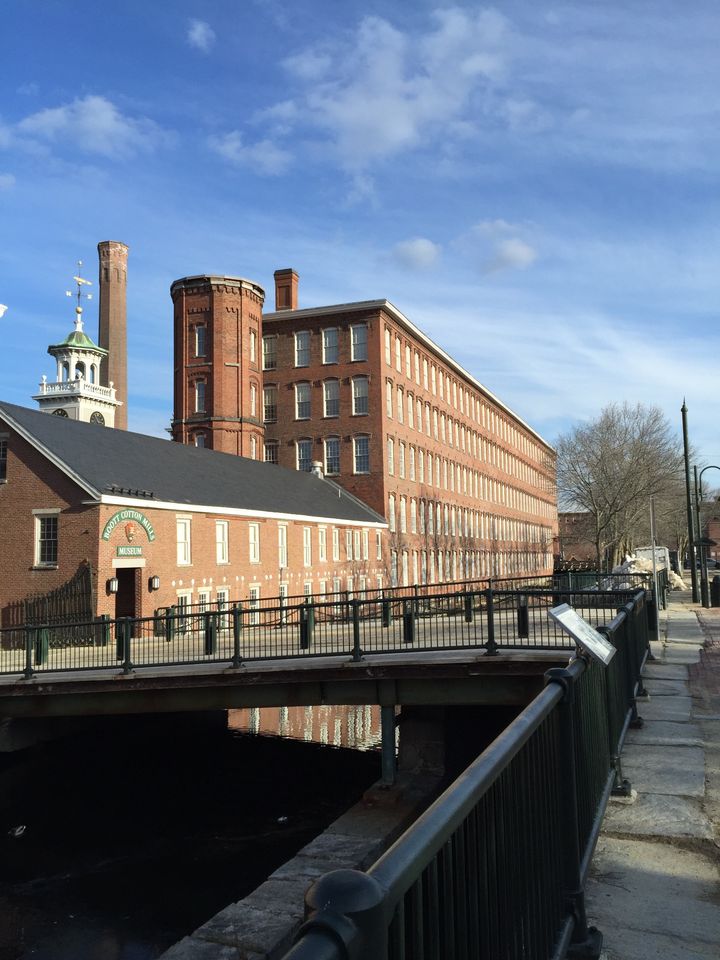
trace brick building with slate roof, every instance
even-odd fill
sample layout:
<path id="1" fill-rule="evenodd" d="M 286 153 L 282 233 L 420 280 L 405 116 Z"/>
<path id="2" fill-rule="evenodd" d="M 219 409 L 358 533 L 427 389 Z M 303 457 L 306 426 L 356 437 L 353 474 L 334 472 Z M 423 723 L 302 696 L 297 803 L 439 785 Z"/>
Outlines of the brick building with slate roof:
<path id="1" fill-rule="evenodd" d="M 232 455 L 46 414 L 0 402 L 0 512 L 5 526 L 5 548 L 0 555 L 0 623 L 9 626 L 11 611 L 28 595 L 44 595 L 70 581 L 81 566 L 92 570 L 92 609 L 96 615 L 149 616 L 157 607 L 256 598 L 374 588 L 389 582 L 382 560 L 386 520 L 330 479 Z"/>

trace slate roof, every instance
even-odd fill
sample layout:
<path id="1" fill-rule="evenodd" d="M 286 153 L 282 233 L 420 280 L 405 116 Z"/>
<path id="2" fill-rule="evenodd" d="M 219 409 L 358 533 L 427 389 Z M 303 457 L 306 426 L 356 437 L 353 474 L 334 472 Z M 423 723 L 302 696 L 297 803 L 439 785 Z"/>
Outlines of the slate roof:
<path id="1" fill-rule="evenodd" d="M 155 501 L 353 521 L 366 524 L 385 523 L 384 518 L 331 480 L 270 464 L 139 434 L 59 417 L 0 401 L 0 418 L 24 431 L 41 450 L 47 452 L 99 494 L 134 499 L 148 507 Z"/>

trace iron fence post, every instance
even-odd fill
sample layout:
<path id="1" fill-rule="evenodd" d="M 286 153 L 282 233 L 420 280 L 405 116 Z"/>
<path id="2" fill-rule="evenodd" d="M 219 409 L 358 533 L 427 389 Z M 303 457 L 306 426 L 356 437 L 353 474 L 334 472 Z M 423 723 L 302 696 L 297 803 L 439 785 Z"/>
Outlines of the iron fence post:
<path id="1" fill-rule="evenodd" d="M 485 592 L 487 608 L 487 632 L 486 655 L 491 656 L 497 655 L 498 651 L 495 636 L 494 600 L 492 587 L 490 587 Z"/>
<path id="2" fill-rule="evenodd" d="M 414 643 L 415 639 L 415 623 L 414 604 L 412 600 L 403 599 L 403 643 L 410 644 Z"/>
<path id="3" fill-rule="evenodd" d="M 217 614 L 213 612 L 208 612 L 205 614 L 204 635 L 204 654 L 210 657 L 216 653 L 217 643 Z"/>
<path id="4" fill-rule="evenodd" d="M 241 605 L 239 604 L 232 608 L 231 614 L 232 620 L 233 642 L 233 650 L 232 667 L 236 669 L 242 665 L 241 654 L 242 611 Z"/>
<path id="5" fill-rule="evenodd" d="M 96 645 L 104 647 L 108 645 L 110 637 L 110 616 L 107 614 L 102 614 L 98 619 L 98 625 L 96 635 L 99 639 L 96 641 Z"/>
<path id="6" fill-rule="evenodd" d="M 566 956 L 570 958 L 586 958 L 590 960 L 599 960 L 603 937 L 596 927 L 588 927 L 581 873 L 581 857 L 579 831 L 577 770 L 575 760 L 575 728 L 574 724 L 575 674 L 567 668 L 552 668 L 545 673 L 545 683 L 556 683 L 563 689 L 563 696 L 558 704 L 560 801 L 562 807 L 563 839 L 562 855 L 567 908 L 574 921 L 573 933 Z"/>
<path id="7" fill-rule="evenodd" d="M 306 921 L 296 935 L 296 943 L 307 935 L 319 935 L 326 944 L 341 948 L 337 955 L 352 960 L 358 960 L 362 957 L 371 957 L 375 960 L 388 960 L 388 941 L 384 905 L 384 892 L 379 883 L 367 874 L 356 870 L 341 869 L 325 874 L 310 887 L 305 897 Z"/>
<path id="8" fill-rule="evenodd" d="M 528 598 L 526 594 L 518 594 L 517 619 L 517 630 L 519 639 L 529 639 L 529 617 Z"/>
<path id="9" fill-rule="evenodd" d="M 464 594 L 464 618 L 466 623 L 473 623 L 474 619 L 473 598 L 473 594 L 469 592 Z"/>
<path id="10" fill-rule="evenodd" d="M 314 607 L 310 604 L 308 599 L 306 598 L 300 608 L 299 613 L 300 645 L 301 649 L 308 649 L 313 639 L 314 625 Z"/>
<path id="11" fill-rule="evenodd" d="M 118 632 L 118 648 L 122 650 L 122 655 L 118 659 L 123 658 L 123 667 L 122 671 L 123 675 L 130 675 L 133 671 L 133 666 L 131 656 L 132 624 L 132 618 L 127 617 L 116 620 Z"/>
<path id="12" fill-rule="evenodd" d="M 352 608 L 352 621 L 353 647 L 352 662 L 360 662 L 363 658 L 363 653 L 360 646 L 360 619 L 359 602 L 356 598 L 350 601 Z"/>
<path id="13" fill-rule="evenodd" d="M 391 599 L 383 597 L 381 601 L 382 623 L 382 628 L 389 628 L 392 622 L 392 614 Z"/>
<path id="14" fill-rule="evenodd" d="M 38 627 L 35 639 L 35 665 L 39 666 L 47 662 L 49 646 L 49 627 Z"/>
<path id="15" fill-rule="evenodd" d="M 610 762 L 615 775 L 611 792 L 613 796 L 631 797 L 631 784 L 629 780 L 623 777 L 622 765 L 619 747 L 619 740 L 620 730 L 614 730 L 612 719 L 614 714 L 612 700 L 611 680 L 613 667 L 617 669 L 615 662 L 620 654 L 617 653 L 605 671 L 605 702 L 608 742 Z M 613 643 L 611 634 L 607 626 L 599 626 L 597 631 L 607 638 L 608 642 Z"/>
<path id="16" fill-rule="evenodd" d="M 176 606 L 172 605 L 167 609 L 166 618 L 166 630 L 165 632 L 166 642 L 171 642 L 174 638 L 175 633 L 177 629 L 176 610 Z"/>
<path id="17" fill-rule="evenodd" d="M 24 628 L 25 654 L 25 668 L 23 672 L 25 679 L 30 679 L 34 676 L 33 665 L 33 660 L 34 638 L 35 629 L 26 625 Z"/>

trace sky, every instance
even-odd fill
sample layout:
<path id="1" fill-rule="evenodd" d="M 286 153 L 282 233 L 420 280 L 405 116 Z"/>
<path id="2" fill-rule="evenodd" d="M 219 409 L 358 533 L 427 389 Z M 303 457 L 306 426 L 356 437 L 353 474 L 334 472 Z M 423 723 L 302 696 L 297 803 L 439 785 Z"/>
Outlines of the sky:
<path id="1" fill-rule="evenodd" d="M 100 4 L 76 0 L 0 0 L 0 298 L 5 349 L 0 352 L 0 399 L 30 406 L 42 375 L 55 376 L 46 348 L 73 329 L 73 301 L 65 297 L 81 259 L 85 275 L 96 281 L 98 240 L 128 243 L 129 429 L 163 436 L 172 414 L 172 312 L 169 288 L 175 278 L 209 272 L 250 278 L 266 288 L 268 309 L 274 309 L 273 271 L 292 266 L 300 275 L 300 307 L 387 298 L 550 443 L 578 422 L 594 418 L 611 402 L 655 404 L 680 433 L 680 406 L 686 397 L 691 440 L 700 462 L 720 464 L 720 209 L 720 5 L 714 0 L 613 0 L 564 3 L 512 0 L 495 5 L 431 0 L 218 0 Z M 97 337 L 97 302 L 86 306 L 86 332 Z"/>

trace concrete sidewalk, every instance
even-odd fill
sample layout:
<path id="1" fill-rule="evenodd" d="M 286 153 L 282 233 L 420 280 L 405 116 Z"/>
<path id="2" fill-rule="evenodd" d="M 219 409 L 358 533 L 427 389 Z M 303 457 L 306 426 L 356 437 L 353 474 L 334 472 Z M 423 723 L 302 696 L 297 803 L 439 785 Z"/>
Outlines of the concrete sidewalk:
<path id="1" fill-rule="evenodd" d="M 610 801 L 588 880 L 586 896 L 588 919 L 604 933 L 604 960 L 669 960 L 716 960 L 720 955 L 720 887 L 718 763 L 720 728 L 720 616 L 717 620 L 717 644 L 712 618 L 705 618 L 706 633 L 698 621 L 699 606 L 692 604 L 688 594 L 672 594 L 668 610 L 661 614 L 662 640 L 652 646 L 656 661 L 647 663 L 644 675 L 649 699 L 638 701 L 638 712 L 645 722 L 641 730 L 629 730 L 622 758 L 623 776 L 631 780 L 633 800 Z"/>

